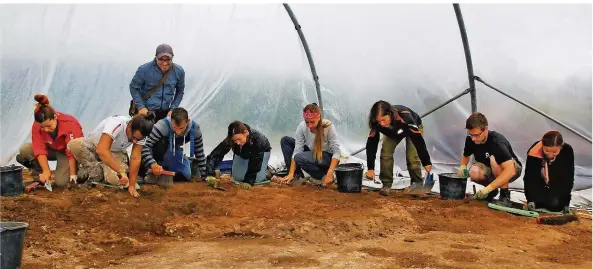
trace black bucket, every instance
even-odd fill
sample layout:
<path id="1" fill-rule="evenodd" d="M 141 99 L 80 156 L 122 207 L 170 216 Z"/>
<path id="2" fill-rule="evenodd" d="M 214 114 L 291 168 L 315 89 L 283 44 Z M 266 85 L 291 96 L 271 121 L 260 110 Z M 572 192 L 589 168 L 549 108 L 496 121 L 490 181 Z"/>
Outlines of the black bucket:
<path id="1" fill-rule="evenodd" d="M 21 222 L 0 222 L 0 235 L 1 239 L 0 246 L 0 268 L 6 268 L 17 269 L 21 268 L 22 252 L 23 251 L 25 234 L 28 224 Z"/>
<path id="2" fill-rule="evenodd" d="M 18 166 L 14 165 L 8 166 L 4 166 L 0 167 L 0 196 L 11 196 L 18 195 L 22 193 L 24 188 L 23 181 L 22 172 L 23 168 L 22 166 Z"/>
<path id="3" fill-rule="evenodd" d="M 346 164 L 341 164 L 337 166 L 335 170 L 337 182 L 337 188 L 339 192 L 352 193 L 360 193 L 362 188 L 363 165 L 359 163 L 350 163 Z"/>
<path id="4" fill-rule="evenodd" d="M 458 176 L 456 173 L 443 173 L 439 175 L 439 181 L 440 193 L 441 199 L 448 200 L 461 200 L 465 198 L 466 191 L 467 185 L 467 178 Z"/>

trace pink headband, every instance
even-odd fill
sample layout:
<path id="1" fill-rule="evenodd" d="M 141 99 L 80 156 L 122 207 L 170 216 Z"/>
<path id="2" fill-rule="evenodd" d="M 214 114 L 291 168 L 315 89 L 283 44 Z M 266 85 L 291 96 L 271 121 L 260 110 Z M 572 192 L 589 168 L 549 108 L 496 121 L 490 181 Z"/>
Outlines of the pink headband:
<path id="1" fill-rule="evenodd" d="M 307 111 L 303 113 L 303 118 L 307 120 L 310 119 L 315 119 L 320 117 L 320 113 L 312 113 L 308 111 Z"/>

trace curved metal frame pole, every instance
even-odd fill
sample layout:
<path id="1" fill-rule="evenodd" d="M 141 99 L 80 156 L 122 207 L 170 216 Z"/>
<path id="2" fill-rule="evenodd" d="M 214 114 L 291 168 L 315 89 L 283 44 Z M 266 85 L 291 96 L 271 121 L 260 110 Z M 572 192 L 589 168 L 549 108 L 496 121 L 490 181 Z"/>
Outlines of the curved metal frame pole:
<path id="1" fill-rule="evenodd" d="M 321 94 L 320 90 L 320 86 L 316 70 L 310 50 L 307 42 L 299 24 L 293 12 L 288 4 L 284 3 L 283 4 L 295 27 L 297 31 L 304 49 L 306 54 L 315 84 L 317 95 L 319 106 L 323 117 L 323 106 Z"/>
<path id="2" fill-rule="evenodd" d="M 454 3 L 453 5 L 457 19 L 463 44 L 467 68 L 469 83 L 471 102 L 472 113 L 477 111 L 477 105 L 475 83 L 474 78 L 473 67 L 469 45 L 466 31 L 461 11 L 458 4 Z"/>
<path id="3" fill-rule="evenodd" d="M 504 92 L 492 86 L 487 83 L 482 79 L 481 78 L 476 76 L 475 79 L 488 87 L 509 98 L 528 108 L 537 113 L 552 121 L 568 130 L 578 136 L 582 138 L 590 143 L 593 143 L 591 138 L 590 138 L 561 122 L 557 120 L 543 112 L 526 103 L 523 102 Z"/>

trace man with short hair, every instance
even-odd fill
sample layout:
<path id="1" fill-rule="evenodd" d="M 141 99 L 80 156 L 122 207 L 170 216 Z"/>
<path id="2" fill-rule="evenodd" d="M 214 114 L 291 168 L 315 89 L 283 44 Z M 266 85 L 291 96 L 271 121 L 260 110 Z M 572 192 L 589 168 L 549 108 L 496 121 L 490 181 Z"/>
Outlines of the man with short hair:
<path id="1" fill-rule="evenodd" d="M 161 44 L 156 48 L 155 58 L 151 61 L 140 66 L 137 70 L 129 86 L 132 99 L 130 110 L 131 117 L 137 113 L 146 114 L 150 111 L 154 113 L 157 121 L 170 115 L 173 109 L 179 107 L 184 95 L 185 81 L 185 73 L 183 68 L 179 65 L 172 62 L 174 54 L 172 48 L 167 44 Z"/>
<path id="2" fill-rule="evenodd" d="M 498 188 L 500 188 L 500 195 L 499 199 L 503 204 L 510 205 L 510 198 L 509 183 L 514 181 L 521 175 L 522 165 L 518 158 L 514 153 L 510 143 L 502 134 L 488 129 L 488 121 L 482 113 L 476 112 L 470 115 L 466 121 L 467 136 L 465 142 L 464 151 L 461 157 L 461 161 L 458 175 L 469 176 L 471 180 L 485 187 L 476 193 L 474 198 L 490 201 L 499 193 Z M 473 153 L 476 162 L 471 165 L 468 170 L 467 166 Z"/>
<path id="3" fill-rule="evenodd" d="M 152 131 L 146 140 L 145 146 L 142 150 L 142 164 L 141 175 L 144 176 L 147 170 L 150 169 L 153 171 L 144 178 L 145 183 L 162 185 L 163 186 L 171 186 L 174 180 L 181 181 L 201 179 L 205 181 L 206 175 L 206 157 L 204 151 L 202 135 L 199 125 L 194 121 L 189 119 L 188 112 L 183 108 L 178 107 L 172 110 L 171 116 L 163 119 L 154 124 Z M 159 177 L 164 170 L 176 173 L 175 178 L 167 177 Z M 184 149 L 184 144 L 189 144 L 189 149 Z M 189 151 L 189 159 L 186 154 Z M 192 170 L 192 164 L 196 169 Z"/>

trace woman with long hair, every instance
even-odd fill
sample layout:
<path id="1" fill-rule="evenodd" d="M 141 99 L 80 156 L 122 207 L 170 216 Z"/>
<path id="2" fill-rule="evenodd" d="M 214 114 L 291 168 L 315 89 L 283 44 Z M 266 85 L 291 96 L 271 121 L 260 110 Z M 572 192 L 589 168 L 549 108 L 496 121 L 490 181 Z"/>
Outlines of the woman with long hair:
<path id="1" fill-rule="evenodd" d="M 267 181 L 266 172 L 271 150 L 270 144 L 265 135 L 246 124 L 240 121 L 233 121 L 228 127 L 227 137 L 207 156 L 207 161 L 206 169 L 209 176 L 215 176 L 215 167 L 221 162 L 226 154 L 232 150 L 234 154 L 232 168 L 232 176 L 234 181 L 240 182 L 240 188 L 249 189 L 256 184 L 264 183 Z"/>
<path id="2" fill-rule="evenodd" d="M 281 147 L 286 165 L 289 170 L 288 175 L 280 180 L 288 185 L 294 181 L 297 184 L 302 184 L 304 179 L 301 169 L 309 174 L 317 182 L 321 181 L 325 186 L 329 186 L 333 182 L 334 174 L 334 170 L 337 166 L 339 162 L 341 154 L 340 146 L 332 122 L 321 118 L 321 108 L 315 103 L 311 103 L 303 108 L 303 121 L 298 125 L 294 138 L 286 136 L 281 138 Z"/>
<path id="3" fill-rule="evenodd" d="M 386 196 L 389 195 L 393 181 L 394 152 L 397 145 L 405 138 L 406 148 L 406 158 L 407 168 L 410 174 L 411 180 L 411 189 L 418 187 L 422 185 L 422 181 L 421 164 L 428 174 L 431 170 L 431 162 L 430 158 L 423 135 L 423 126 L 420 116 L 409 108 L 401 105 L 392 105 L 386 101 L 380 100 L 373 105 L 369 114 L 368 123 L 370 130 L 366 145 L 367 164 L 368 168 L 366 178 L 375 179 L 375 172 L 374 172 L 376 153 L 378 148 L 380 133 L 385 136 L 382 146 L 380 156 L 380 173 L 379 177 L 382 182 L 383 187 L 379 194 Z"/>

